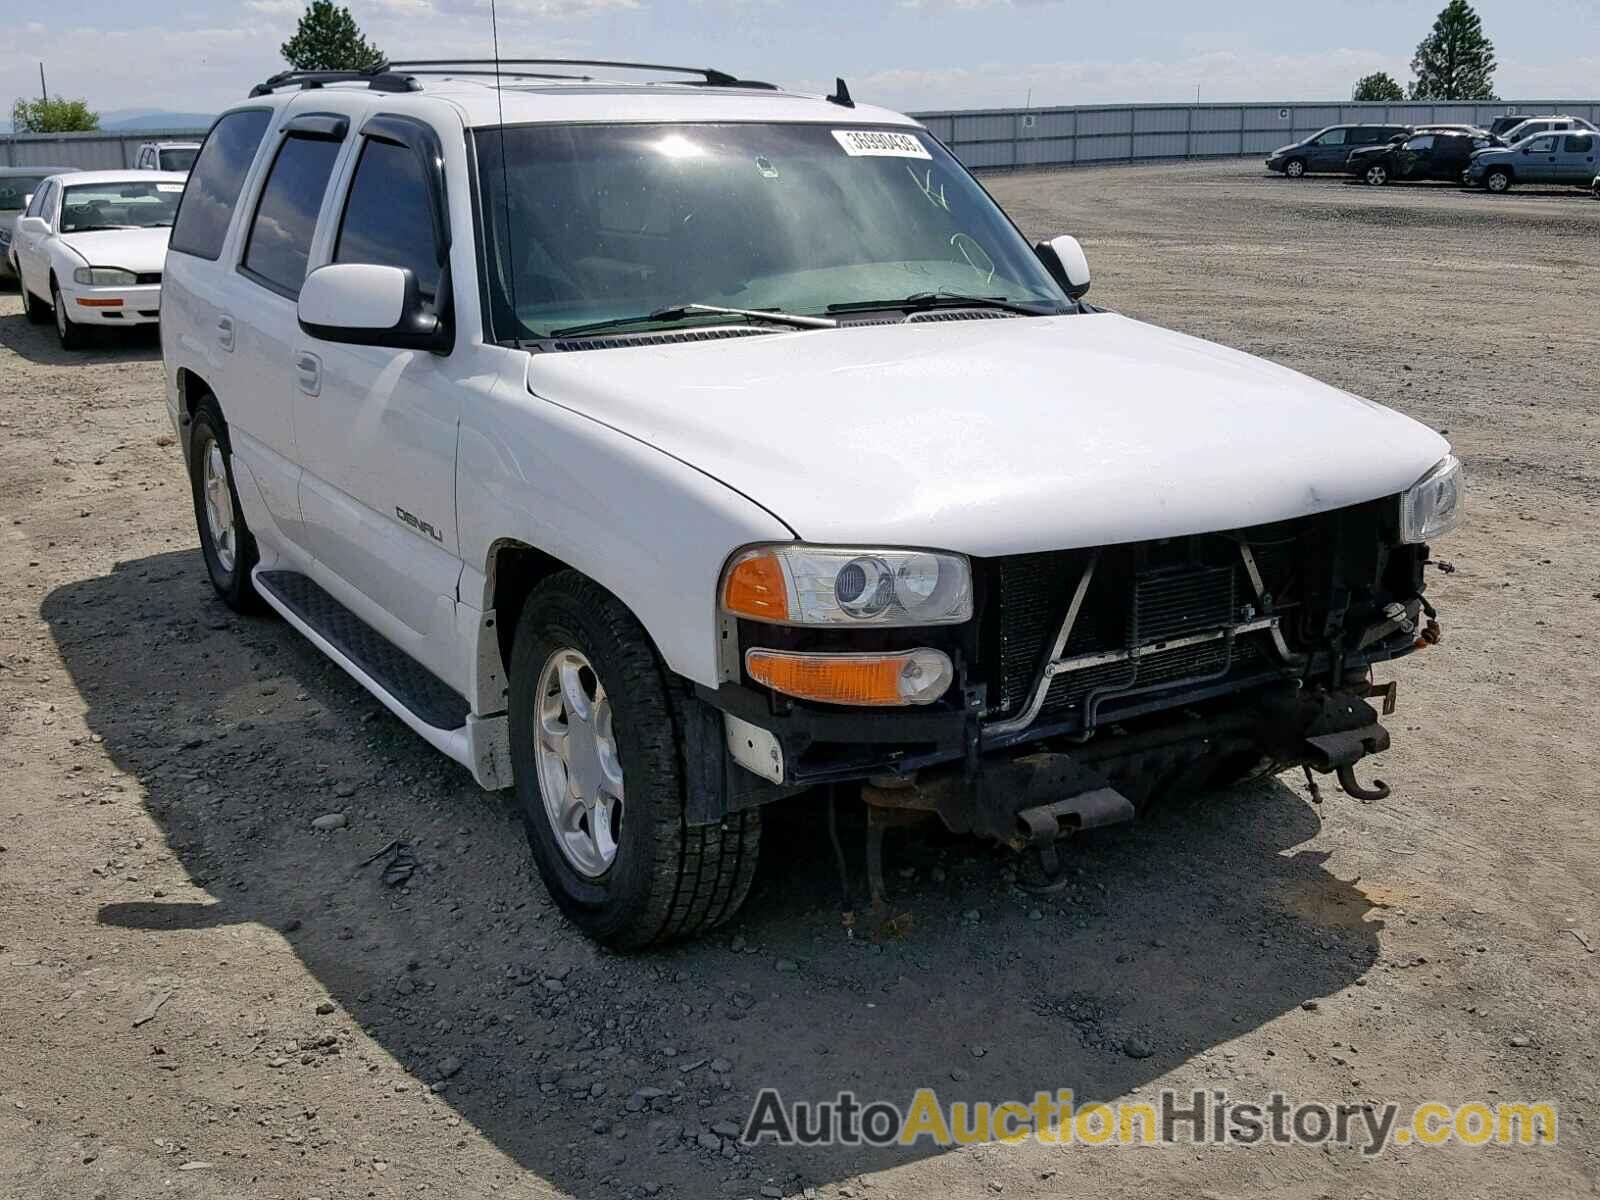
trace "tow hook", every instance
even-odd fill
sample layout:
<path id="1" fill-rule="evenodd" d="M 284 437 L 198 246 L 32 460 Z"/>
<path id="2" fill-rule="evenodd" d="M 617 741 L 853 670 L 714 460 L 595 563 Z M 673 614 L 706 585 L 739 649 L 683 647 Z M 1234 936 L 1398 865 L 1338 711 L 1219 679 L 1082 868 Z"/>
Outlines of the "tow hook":
<path id="1" fill-rule="evenodd" d="M 1372 788 L 1368 788 L 1360 784 L 1355 778 L 1353 765 L 1348 764 L 1337 767 L 1335 773 L 1341 788 L 1348 794 L 1358 799 L 1369 802 L 1381 801 L 1391 795 L 1391 788 L 1381 779 L 1374 779 Z"/>
<path id="2" fill-rule="evenodd" d="M 1018 886 L 1028 891 L 1042 894 L 1061 890 L 1067 882 L 1057 847 L 1058 840 L 1081 830 L 1125 822 L 1134 819 L 1136 811 L 1131 801 L 1113 788 L 1101 787 L 1064 799 L 1020 810 L 1016 815 L 1018 832 L 1023 842 L 1022 850 L 1035 860 L 1038 879 L 1024 875 L 1019 877 Z"/>

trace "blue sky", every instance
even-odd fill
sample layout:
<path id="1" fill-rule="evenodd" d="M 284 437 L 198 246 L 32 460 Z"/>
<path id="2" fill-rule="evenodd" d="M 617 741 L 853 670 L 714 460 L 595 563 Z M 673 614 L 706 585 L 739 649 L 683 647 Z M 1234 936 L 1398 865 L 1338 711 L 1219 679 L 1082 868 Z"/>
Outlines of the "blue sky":
<path id="1" fill-rule="evenodd" d="M 844 74 L 857 97 L 908 109 L 1018 105 L 1079 103 L 1181 100 L 1209 100 L 1341 98 L 1366 71 L 1387 70 L 1405 82 L 1411 53 L 1444 0 L 1331 0 L 1314 6 L 1289 0 L 1148 0 L 595 0 L 498 0 L 502 52 L 554 56 L 635 58 L 709 65 L 814 90 Z M 37 93 L 37 62 L 45 59 L 52 93 L 87 97 L 92 107 L 212 111 L 243 97 L 249 85 L 282 66 L 276 49 L 293 28 L 303 0 L 5 0 L 0 6 L 0 101 Z M 1507 98 L 1587 98 L 1600 92 L 1600 0 L 1481 0 L 1477 7 L 1499 56 L 1497 91 Z M 491 53 L 488 0 L 348 0 L 360 24 L 391 58 Z"/>

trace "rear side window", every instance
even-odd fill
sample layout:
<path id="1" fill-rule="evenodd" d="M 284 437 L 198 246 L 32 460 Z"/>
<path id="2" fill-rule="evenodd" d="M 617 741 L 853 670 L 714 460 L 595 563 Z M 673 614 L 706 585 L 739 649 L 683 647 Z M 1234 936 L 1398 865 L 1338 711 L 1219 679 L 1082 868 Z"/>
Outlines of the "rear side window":
<path id="1" fill-rule="evenodd" d="M 1566 153 L 1588 154 L 1593 146 L 1592 135 L 1581 134 L 1579 135 L 1570 135 L 1565 138 L 1565 149 Z"/>
<path id="2" fill-rule="evenodd" d="M 440 264 L 427 183 L 415 152 L 386 141 L 370 139 L 365 144 L 353 178 L 333 258 L 336 263 L 366 263 L 412 269 L 422 297 L 431 302 L 436 298 L 440 279 Z"/>
<path id="3" fill-rule="evenodd" d="M 306 274 L 311 242 L 326 188 L 342 143 L 328 139 L 290 136 L 282 143 L 263 187 L 249 234 L 241 269 L 259 282 L 291 298 L 297 297 Z"/>
<path id="4" fill-rule="evenodd" d="M 244 179 L 268 125 L 271 113 L 257 108 L 227 114 L 217 122 L 206 139 L 188 179 L 168 248 L 211 260 L 218 259 Z"/>
<path id="5" fill-rule="evenodd" d="M 159 166 L 159 169 L 169 171 L 185 171 L 191 168 L 198 152 L 192 149 L 171 149 L 159 152 L 159 163 L 155 162 L 155 152 L 152 152 L 152 166 Z"/>

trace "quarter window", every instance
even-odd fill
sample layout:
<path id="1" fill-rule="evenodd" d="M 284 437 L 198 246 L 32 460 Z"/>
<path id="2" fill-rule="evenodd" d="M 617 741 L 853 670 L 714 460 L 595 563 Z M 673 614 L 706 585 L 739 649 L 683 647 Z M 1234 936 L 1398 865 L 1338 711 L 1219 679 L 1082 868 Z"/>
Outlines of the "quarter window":
<path id="1" fill-rule="evenodd" d="M 41 216 L 52 185 L 46 181 L 36 189 L 26 211 L 25 216 Z"/>
<path id="2" fill-rule="evenodd" d="M 427 183 L 415 152 L 383 140 L 367 139 L 353 177 L 333 257 L 333 262 L 373 264 L 409 269 L 414 273 L 422 299 L 433 302 L 438 292 L 441 270 Z"/>
<path id="3" fill-rule="evenodd" d="M 212 260 L 218 259 L 246 175 L 268 125 L 270 113 L 263 109 L 249 109 L 228 114 L 219 119 L 208 135 L 188 179 L 168 249 Z"/>
<path id="4" fill-rule="evenodd" d="M 273 290 L 290 297 L 296 297 L 305 278 L 313 233 L 340 143 L 329 139 L 289 136 L 281 145 L 261 192 L 241 267 L 246 273 Z"/>

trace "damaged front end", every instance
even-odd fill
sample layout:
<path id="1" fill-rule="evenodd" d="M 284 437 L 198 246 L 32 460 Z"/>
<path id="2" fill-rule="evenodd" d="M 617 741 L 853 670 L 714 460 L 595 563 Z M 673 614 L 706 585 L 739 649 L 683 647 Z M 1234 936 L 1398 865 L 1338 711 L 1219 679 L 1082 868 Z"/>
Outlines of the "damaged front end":
<path id="1" fill-rule="evenodd" d="M 753 646 L 805 651 L 931 646 L 950 656 L 956 682 L 938 703 L 911 710 L 848 710 L 796 700 L 740 680 L 701 694 L 725 715 L 726 747 L 703 745 L 696 817 L 708 819 L 816 784 L 861 780 L 871 828 L 918 814 L 934 814 L 953 831 L 975 833 L 1036 854 L 1045 878 L 1055 875 L 1057 840 L 1078 831 L 1131 819 L 1160 795 L 1220 787 L 1264 772 L 1294 767 L 1336 776 L 1346 791 L 1366 799 L 1388 794 L 1382 783 L 1366 789 L 1353 775 L 1357 762 L 1390 746 L 1378 709 L 1393 712 L 1396 688 L 1372 684 L 1372 667 L 1439 641 L 1437 616 L 1424 594 L 1428 546 L 1407 536 L 1405 507 L 1392 498 L 1244 529 L 1101 547 L 973 560 L 974 619 L 961 626 L 937 630 L 817 631 L 738 620 L 725 631 L 742 652 Z"/>

